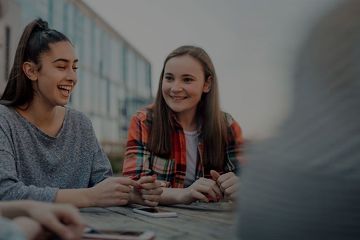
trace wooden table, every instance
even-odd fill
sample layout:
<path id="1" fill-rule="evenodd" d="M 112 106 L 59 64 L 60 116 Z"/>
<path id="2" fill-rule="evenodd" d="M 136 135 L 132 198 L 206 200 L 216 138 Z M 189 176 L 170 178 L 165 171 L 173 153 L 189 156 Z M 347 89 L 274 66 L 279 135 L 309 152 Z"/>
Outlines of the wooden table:
<path id="1" fill-rule="evenodd" d="M 156 233 L 156 239 L 163 240 L 167 239 L 171 240 L 180 239 L 227 239 L 233 239 L 234 227 L 234 213 L 232 203 L 194 203 L 190 205 L 180 205 L 169 207 L 160 207 L 168 210 L 177 212 L 178 217 L 172 218 L 154 218 L 135 213 L 131 210 L 134 206 L 102 208 L 87 208 L 81 209 L 81 214 L 88 225 L 98 229 L 123 230 L 135 230 L 140 231 L 149 230 Z"/>

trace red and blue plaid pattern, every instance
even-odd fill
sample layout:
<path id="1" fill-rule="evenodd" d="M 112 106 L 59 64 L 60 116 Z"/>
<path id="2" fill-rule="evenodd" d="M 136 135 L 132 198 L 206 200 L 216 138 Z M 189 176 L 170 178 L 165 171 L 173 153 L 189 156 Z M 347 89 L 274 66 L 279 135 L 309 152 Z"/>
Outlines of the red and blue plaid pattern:
<path id="1" fill-rule="evenodd" d="M 132 117 L 128 132 L 128 138 L 123 168 L 123 175 L 132 177 L 136 179 L 142 176 L 156 174 L 158 179 L 167 182 L 170 187 L 177 188 L 183 188 L 186 171 L 186 142 L 184 132 L 180 126 L 171 134 L 173 144 L 172 148 L 171 159 L 159 157 L 151 153 L 147 147 L 148 139 L 152 121 L 149 108 L 139 111 Z M 225 166 L 222 172 L 228 172 L 230 171 L 238 173 L 241 159 L 241 146 L 243 143 L 242 133 L 239 124 L 232 118 L 230 114 L 225 113 L 227 118 L 228 126 L 228 144 L 226 148 Z M 200 132 L 198 150 L 199 155 L 195 178 L 204 177 L 210 178 L 209 170 L 205 171 L 201 161 L 203 153 L 203 144 L 201 140 L 201 134 Z"/>

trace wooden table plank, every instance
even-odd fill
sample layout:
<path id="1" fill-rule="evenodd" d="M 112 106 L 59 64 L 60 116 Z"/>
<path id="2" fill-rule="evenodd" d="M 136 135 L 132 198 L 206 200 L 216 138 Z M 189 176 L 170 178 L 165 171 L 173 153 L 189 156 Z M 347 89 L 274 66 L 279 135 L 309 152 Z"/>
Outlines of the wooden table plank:
<path id="1" fill-rule="evenodd" d="M 161 207 L 178 213 L 178 217 L 174 218 L 154 218 L 135 213 L 132 211 L 132 207 L 128 206 L 124 207 L 96 208 L 86 208 L 81 210 L 81 213 L 87 224 L 98 229 L 123 230 L 134 230 L 139 231 L 150 230 L 156 232 L 156 239 L 232 239 L 234 223 L 234 216 L 233 211 L 219 211 L 194 209 L 183 207 Z"/>

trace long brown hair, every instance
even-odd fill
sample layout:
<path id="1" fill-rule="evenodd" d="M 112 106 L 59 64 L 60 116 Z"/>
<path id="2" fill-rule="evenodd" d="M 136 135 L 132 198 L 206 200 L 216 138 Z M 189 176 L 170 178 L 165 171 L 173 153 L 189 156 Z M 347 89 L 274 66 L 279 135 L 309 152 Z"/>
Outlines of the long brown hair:
<path id="1" fill-rule="evenodd" d="M 50 50 L 49 44 L 64 41 L 71 42 L 65 35 L 53 29 L 48 29 L 48 23 L 39 18 L 29 23 L 25 28 L 21 36 L 19 43 L 17 47 L 13 65 L 9 77 L 5 90 L 0 100 L 0 104 L 16 107 L 26 105 L 32 101 L 34 94 L 32 82 L 25 74 L 22 69 L 24 62 L 29 61 L 37 64 L 41 69 L 40 55 Z"/>
<path id="2" fill-rule="evenodd" d="M 209 92 L 203 94 L 197 108 L 197 112 L 196 116 L 201 122 L 201 134 L 204 144 L 203 165 L 205 169 L 213 169 L 222 170 L 224 165 L 225 149 L 227 141 L 227 125 L 225 116 L 220 107 L 218 84 L 214 66 L 209 56 L 202 48 L 194 46 L 181 46 L 170 53 L 165 59 L 161 73 L 157 93 L 153 110 L 152 123 L 149 137 L 148 148 L 156 155 L 168 158 L 171 154 L 172 141 L 171 140 L 171 132 L 175 130 L 175 125 L 172 110 L 167 106 L 162 93 L 162 85 L 164 74 L 165 64 L 172 58 L 180 56 L 189 55 L 201 63 L 204 72 L 205 80 L 211 78 L 211 88 Z"/>

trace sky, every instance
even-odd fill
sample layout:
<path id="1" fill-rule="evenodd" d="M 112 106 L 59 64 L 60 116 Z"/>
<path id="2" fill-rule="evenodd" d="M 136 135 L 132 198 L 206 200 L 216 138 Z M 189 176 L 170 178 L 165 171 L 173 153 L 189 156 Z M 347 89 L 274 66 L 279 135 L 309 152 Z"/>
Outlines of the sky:
<path id="1" fill-rule="evenodd" d="M 246 139 L 264 139 L 274 134 L 285 118 L 291 106 L 292 86 L 291 82 L 294 66 L 299 49 L 309 30 L 321 15 L 341 0 L 191 0 L 82 0 L 87 4 L 149 60 L 152 66 L 152 93 L 156 94 L 160 72 L 165 58 L 172 50 L 182 45 L 189 44 L 200 46 L 205 49 L 213 60 L 219 81 L 221 105 L 224 111 L 229 112 L 239 123 Z"/>

